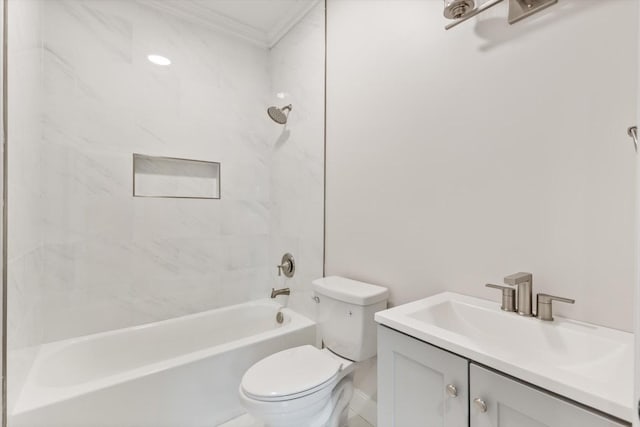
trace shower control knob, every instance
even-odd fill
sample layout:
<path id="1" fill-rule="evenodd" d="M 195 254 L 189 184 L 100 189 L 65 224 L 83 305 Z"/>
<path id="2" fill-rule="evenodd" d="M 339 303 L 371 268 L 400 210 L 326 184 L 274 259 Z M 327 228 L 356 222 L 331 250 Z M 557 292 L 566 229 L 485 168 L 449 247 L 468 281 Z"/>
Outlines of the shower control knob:
<path id="1" fill-rule="evenodd" d="M 458 392 L 456 387 L 452 384 L 448 384 L 446 387 L 446 391 L 448 396 L 454 398 L 458 396 Z"/>
<path id="2" fill-rule="evenodd" d="M 295 272 L 295 261 L 293 257 L 290 253 L 285 253 L 282 258 L 281 264 L 277 266 L 278 270 L 278 276 L 281 276 L 283 274 L 288 278 L 293 277 Z"/>

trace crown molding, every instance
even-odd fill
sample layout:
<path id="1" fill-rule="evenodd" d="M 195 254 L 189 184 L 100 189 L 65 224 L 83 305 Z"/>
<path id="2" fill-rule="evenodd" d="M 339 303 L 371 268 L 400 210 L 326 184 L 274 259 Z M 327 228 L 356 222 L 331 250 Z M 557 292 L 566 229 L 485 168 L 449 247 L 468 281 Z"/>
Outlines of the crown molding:
<path id="1" fill-rule="evenodd" d="M 160 11 L 209 28 L 240 39 L 261 47 L 267 48 L 268 46 L 264 32 L 255 28 L 207 8 L 196 2 L 189 0 L 139 0 L 139 3 L 153 8 Z"/>
<path id="2" fill-rule="evenodd" d="M 190 0 L 138 0 L 139 3 L 152 8 L 209 28 L 240 39 L 263 48 L 271 48 L 295 26 L 314 6 L 318 4 L 321 0 L 291 2 L 292 6 L 275 25 L 273 29 L 267 32 L 227 16 L 202 5 L 201 3 Z"/>
<path id="3" fill-rule="evenodd" d="M 276 24 L 272 30 L 268 33 L 267 37 L 269 48 L 273 47 L 322 0 L 313 0 L 311 1 L 298 1 L 296 7 L 292 7 Z"/>

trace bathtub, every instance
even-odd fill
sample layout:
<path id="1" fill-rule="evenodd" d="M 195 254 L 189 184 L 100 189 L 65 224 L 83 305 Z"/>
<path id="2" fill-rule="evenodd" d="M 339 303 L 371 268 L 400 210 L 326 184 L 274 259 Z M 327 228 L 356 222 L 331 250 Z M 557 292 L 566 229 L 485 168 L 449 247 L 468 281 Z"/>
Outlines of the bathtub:
<path id="1" fill-rule="evenodd" d="M 315 322 L 288 309 L 283 309 L 284 323 L 276 323 L 276 314 L 281 306 L 269 300 L 260 300 L 154 323 L 45 344 L 40 347 L 9 417 L 10 426 L 82 427 L 117 426 L 163 427 L 216 426 L 243 413 L 237 398 L 239 382 L 246 369 L 265 356 L 289 347 L 315 343 Z"/>

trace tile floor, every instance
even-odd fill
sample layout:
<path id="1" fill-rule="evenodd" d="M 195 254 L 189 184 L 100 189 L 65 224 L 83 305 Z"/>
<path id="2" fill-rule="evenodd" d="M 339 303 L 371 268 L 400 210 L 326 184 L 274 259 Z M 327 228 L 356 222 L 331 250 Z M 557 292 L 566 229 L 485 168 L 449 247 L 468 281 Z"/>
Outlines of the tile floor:
<path id="1" fill-rule="evenodd" d="M 218 427 L 263 427 L 263 424 L 255 420 L 254 420 L 250 415 L 246 414 L 225 423 Z M 350 410 L 349 421 L 349 427 L 374 427 L 366 421 L 361 417 L 351 411 Z"/>

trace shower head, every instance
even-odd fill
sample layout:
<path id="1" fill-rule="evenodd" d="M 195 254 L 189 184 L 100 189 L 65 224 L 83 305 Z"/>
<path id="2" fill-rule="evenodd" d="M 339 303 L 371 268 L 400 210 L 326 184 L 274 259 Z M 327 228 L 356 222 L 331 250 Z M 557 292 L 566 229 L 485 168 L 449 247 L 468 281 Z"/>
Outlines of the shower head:
<path id="1" fill-rule="evenodd" d="M 287 124 L 288 115 L 284 111 L 292 111 L 292 105 L 290 104 L 281 108 L 272 106 L 267 109 L 267 113 L 272 120 L 279 124 Z"/>
<path id="2" fill-rule="evenodd" d="M 475 0 L 444 0 L 444 16 L 448 19 L 458 19 L 464 17 L 468 13 L 474 10 L 475 4 Z"/>

